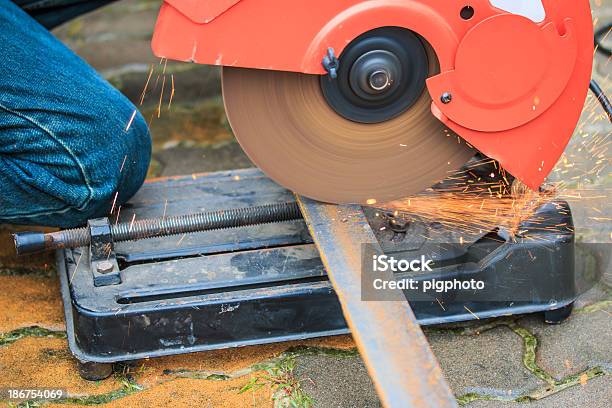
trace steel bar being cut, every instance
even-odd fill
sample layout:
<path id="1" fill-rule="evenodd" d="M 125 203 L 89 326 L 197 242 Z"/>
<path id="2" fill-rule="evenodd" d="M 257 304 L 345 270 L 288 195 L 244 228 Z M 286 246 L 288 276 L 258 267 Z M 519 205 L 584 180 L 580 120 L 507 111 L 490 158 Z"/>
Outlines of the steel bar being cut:
<path id="1" fill-rule="evenodd" d="M 362 245 L 371 245 L 375 250 L 382 251 L 361 208 L 357 206 L 339 206 L 321 203 L 299 196 L 298 201 L 312 237 L 318 249 L 329 278 L 341 303 L 344 315 L 361 355 L 364 360 L 382 403 L 386 408 L 435 407 L 457 407 L 454 397 L 402 291 L 390 291 L 387 300 L 366 302 L 361 299 Z M 392 280 L 392 272 L 381 272 L 381 278 Z"/>

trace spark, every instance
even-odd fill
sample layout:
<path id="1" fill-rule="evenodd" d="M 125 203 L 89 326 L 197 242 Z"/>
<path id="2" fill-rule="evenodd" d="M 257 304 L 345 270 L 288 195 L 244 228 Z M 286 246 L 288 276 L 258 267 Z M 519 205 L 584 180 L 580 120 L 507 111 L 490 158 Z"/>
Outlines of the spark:
<path id="1" fill-rule="evenodd" d="M 160 228 L 159 232 L 161 233 L 161 232 L 163 228 L 166 217 L 167 209 L 168 200 L 166 199 L 164 204 L 164 208 L 162 217 L 162 221 L 160 224 Z"/>
<path id="2" fill-rule="evenodd" d="M 119 206 L 118 209 L 116 216 L 115 225 L 117 225 L 119 220 L 121 208 L 123 207 Z"/>
<path id="3" fill-rule="evenodd" d="M 165 74 L 162 81 L 162 86 L 160 94 L 159 102 L 157 112 L 157 118 L 160 118 L 161 114 L 161 109 L 164 92 L 166 80 Z"/>
<path id="4" fill-rule="evenodd" d="M 516 198 L 508 194 L 488 194 L 483 197 L 482 193 L 489 191 L 475 184 L 472 189 L 480 192 L 467 191 L 463 188 L 432 193 L 428 192 L 404 199 L 382 204 L 381 209 L 408 213 L 407 217 L 416 217 L 428 223 L 436 223 L 459 233 L 459 239 L 461 244 L 468 242 L 469 237 L 482 235 L 482 231 L 490 231 L 498 227 L 505 227 L 512 233 L 518 232 L 521 223 L 532 216 L 534 210 L 550 198 L 547 194 L 528 194 L 523 197 Z"/>
<path id="5" fill-rule="evenodd" d="M 126 126 L 125 131 L 127 133 L 131 127 L 136 116 L 137 112 L 137 110 L 135 109 L 132 114 Z"/>
<path id="6" fill-rule="evenodd" d="M 159 83 L 159 80 L 162 75 L 165 77 L 165 64 L 164 67 L 162 70 L 162 72 L 157 74 L 155 82 L 154 87 L 153 86 L 154 91 L 157 90 L 157 87 Z M 164 62 L 165 58 L 162 57 L 159 62 L 158 65 L 160 65 Z"/>
<path id="7" fill-rule="evenodd" d="M 114 196 L 114 197 L 111 209 L 110 214 L 113 214 L 114 212 L 114 211 L 118 196 L 118 191 L 117 191 Z"/>
<path id="8" fill-rule="evenodd" d="M 140 105 L 142 105 L 144 101 L 147 89 L 154 70 L 154 66 L 152 63 L 151 65 L 147 79 L 145 85 L 141 94 Z"/>
<path id="9" fill-rule="evenodd" d="M 121 166 L 119 172 L 122 173 L 122 169 L 123 170 L 128 156 L 126 155 L 125 155 Z"/>
<path id="10" fill-rule="evenodd" d="M 170 110 L 174 95 L 175 91 L 174 81 L 174 77 L 172 73 L 171 75 L 171 91 L 168 104 L 168 110 Z"/>
<path id="11" fill-rule="evenodd" d="M 73 273 L 71 276 L 70 281 L 69 279 L 69 284 L 72 284 L 72 282 L 77 271 L 79 267 L 81 259 L 83 255 L 83 253 L 82 251 L 78 259 Z"/>
<path id="12" fill-rule="evenodd" d="M 407 218 L 417 218 L 428 224 L 436 224 L 458 233 L 458 239 L 461 244 L 468 243 L 483 236 L 486 232 L 501 228 L 509 232 L 511 239 L 522 238 L 527 240 L 526 234 L 535 234 L 529 239 L 545 239 L 537 235 L 538 232 L 557 232 L 561 234 L 570 231 L 570 227 L 564 223 L 551 223 L 555 215 L 536 215 L 535 210 L 545 204 L 554 200 L 575 201 L 572 197 L 576 197 L 581 201 L 607 197 L 588 190 L 559 190 L 554 187 L 544 192 L 536 192 L 529 190 L 511 193 L 507 185 L 502 185 L 502 193 L 488 195 L 489 189 L 477 184 L 468 186 L 468 191 L 461 186 L 441 191 L 424 193 L 378 206 L 381 210 L 404 213 Z M 559 213 L 566 212 L 565 207 L 559 205 Z M 530 224 L 528 229 L 521 226 L 528 220 Z M 607 217 L 591 217 L 603 220 Z"/>
<path id="13" fill-rule="evenodd" d="M 132 219 L 130 223 L 129 230 L 129 232 L 131 232 L 135 221 L 136 215 L 134 212 Z"/>
<path id="14" fill-rule="evenodd" d="M 478 320 L 480 320 L 480 318 L 466 306 L 464 304 L 464 308 Z"/>
<path id="15" fill-rule="evenodd" d="M 109 243 L 104 245 L 104 252 L 106 253 L 107 257 L 107 261 L 109 260 L 111 255 L 113 251 L 111 250 L 113 249 L 111 244 Z"/>

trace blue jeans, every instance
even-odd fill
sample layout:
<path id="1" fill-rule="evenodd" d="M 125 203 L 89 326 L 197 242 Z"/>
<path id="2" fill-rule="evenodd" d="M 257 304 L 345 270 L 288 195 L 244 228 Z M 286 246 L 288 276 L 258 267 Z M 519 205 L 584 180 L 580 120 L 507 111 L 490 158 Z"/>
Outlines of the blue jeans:
<path id="1" fill-rule="evenodd" d="M 116 207 L 135 194 L 144 181 L 151 155 L 151 140 L 146 123 L 133 104 L 31 17 L 9 0 L 0 0 L 0 223 L 29 224 L 69 227 L 85 224 L 86 219 L 108 215 L 116 195 Z"/>

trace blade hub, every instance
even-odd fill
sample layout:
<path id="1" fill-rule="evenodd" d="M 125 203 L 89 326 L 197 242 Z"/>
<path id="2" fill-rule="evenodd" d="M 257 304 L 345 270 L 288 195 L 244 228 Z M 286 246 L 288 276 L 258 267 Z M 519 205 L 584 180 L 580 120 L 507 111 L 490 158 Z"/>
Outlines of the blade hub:
<path id="1" fill-rule="evenodd" d="M 381 100 L 367 101 L 360 99 L 361 104 L 378 105 L 399 94 L 400 102 L 417 92 L 402 86 L 419 83 L 408 79 L 418 77 L 419 65 L 414 63 L 424 59 L 429 63 L 423 78 L 436 74 L 439 70 L 436 54 L 428 43 L 411 33 L 406 37 L 402 28 L 376 31 L 380 34 L 390 34 L 398 39 L 389 41 L 377 39 L 349 55 L 345 49 L 342 54 L 343 61 L 337 68 L 337 80 L 310 74 L 230 67 L 223 67 L 222 76 L 225 107 L 233 131 L 248 157 L 277 183 L 301 195 L 324 202 L 372 204 L 385 202 L 414 194 L 433 185 L 469 160 L 474 153 L 466 144 L 457 143 L 458 137 L 443 125 L 431 112 L 432 99 L 425 87 L 407 111 L 390 120 L 377 123 L 366 123 L 348 120 L 333 109 L 323 90 L 326 83 L 341 80 L 348 91 L 357 98 L 354 87 L 373 98 L 380 96 Z M 349 75 L 356 61 L 369 51 L 388 51 L 399 60 L 401 68 L 396 73 L 386 63 L 381 66 L 374 64 L 363 72 L 364 87 L 351 85 Z M 405 58 L 408 54 L 399 47 L 392 48 L 389 43 L 404 45 L 413 40 L 417 50 L 424 45 L 427 57 Z M 389 84 L 376 95 L 369 85 L 370 79 L 375 88 L 382 88 L 390 77 Z M 386 71 L 383 75 L 375 71 Z M 377 54 L 386 58 L 384 53 Z"/>
<path id="2" fill-rule="evenodd" d="M 376 92 L 380 92 L 386 89 L 391 85 L 393 81 L 390 73 L 384 70 L 375 71 L 369 75 L 368 80 L 369 87 Z"/>
<path id="3" fill-rule="evenodd" d="M 349 79 L 352 91 L 359 97 L 367 101 L 380 100 L 386 98 L 395 91 L 399 84 L 396 78 L 401 78 L 402 72 L 402 68 L 400 60 L 395 55 L 388 51 L 382 50 L 374 50 L 366 53 L 357 59 L 350 70 Z"/>
<path id="4" fill-rule="evenodd" d="M 383 27 L 365 33 L 350 43 L 339 57 L 340 62 L 336 80 L 326 76 L 321 77 L 321 87 L 325 98 L 332 109 L 346 119 L 360 123 L 380 123 L 393 119 L 409 109 L 422 94 L 429 71 L 429 63 L 427 53 L 423 44 L 416 34 L 408 30 L 396 27 Z"/>

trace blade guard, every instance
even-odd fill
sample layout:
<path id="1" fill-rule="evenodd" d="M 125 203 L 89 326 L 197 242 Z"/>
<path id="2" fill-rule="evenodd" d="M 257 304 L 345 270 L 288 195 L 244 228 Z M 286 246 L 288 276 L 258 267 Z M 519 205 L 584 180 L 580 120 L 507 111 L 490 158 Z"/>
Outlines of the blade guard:
<path id="1" fill-rule="evenodd" d="M 440 73 L 428 79 L 427 86 L 433 99 L 432 111 L 435 116 L 481 152 L 499 161 L 504 168 L 533 189 L 537 189 L 558 161 L 574 130 L 585 100 L 592 68 L 593 28 L 588 0 L 522 0 L 523 8 L 535 5 L 545 10 L 545 18 L 532 19 L 497 8 L 504 0 L 471 0 L 474 16 L 466 20 L 460 16 L 466 0 L 344 0 L 340 1 L 316 0 L 248 0 L 165 0 L 158 18 L 152 44 L 155 56 L 207 64 L 298 72 L 325 75 L 321 62 L 330 46 L 338 56 L 349 42 L 366 31 L 385 26 L 405 27 L 421 35 L 435 49 L 440 65 Z M 441 97 L 445 92 L 452 96 L 450 103 L 443 103 Z M 522 7 L 507 1 L 514 13 Z"/>
<path id="2" fill-rule="evenodd" d="M 502 166 L 534 191 L 543 183 L 558 161 L 571 137 L 580 115 L 588 87 L 592 60 L 592 51 L 585 38 L 581 43 L 574 19 L 566 18 L 557 22 L 545 22 L 538 25 L 524 17 L 508 13 L 487 18 L 480 22 L 465 35 L 457 50 L 454 68 L 428 79 L 427 86 L 433 98 L 432 111 L 436 117 L 484 154 L 499 161 Z M 441 97 L 445 93 L 452 95 L 451 102 L 444 103 Z M 499 36 L 499 31 L 513 35 Z M 583 27 L 583 32 L 590 31 Z"/>

